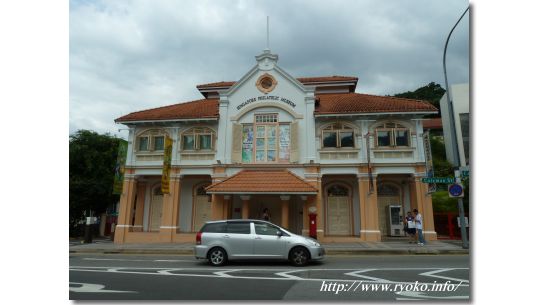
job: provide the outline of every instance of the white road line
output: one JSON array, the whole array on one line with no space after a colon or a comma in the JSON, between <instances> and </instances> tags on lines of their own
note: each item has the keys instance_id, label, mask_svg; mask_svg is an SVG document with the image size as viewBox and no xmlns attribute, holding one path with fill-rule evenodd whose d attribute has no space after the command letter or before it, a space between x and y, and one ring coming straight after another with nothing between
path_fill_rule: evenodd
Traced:
<instances>
[{"instance_id":1,"label":"white road line","mask_svg":"<svg viewBox=\"0 0 538 305\"><path fill-rule=\"evenodd\" d=\"M420 275L437 278L448 280L463 282L468 283L470 282L468 280L455 278L437 275L434 275L437 273L449 271L454 270L459 268L442 268L444 269L430 271L418 274Z\"/></svg>"},{"instance_id":2,"label":"white road line","mask_svg":"<svg viewBox=\"0 0 538 305\"><path fill-rule=\"evenodd\" d=\"M303 270L291 270L293 271L289 271L283 272L275 273L275 275L292 279L299 280L303 279L303 278L296 276L288 274L290 273L299 272Z\"/></svg>"},{"instance_id":3,"label":"white road line","mask_svg":"<svg viewBox=\"0 0 538 305\"><path fill-rule=\"evenodd\" d=\"M82 267L72 268L71 266L70 271L93 272L111 272L123 274L157 275L174 276L197 277L202 277L228 279L247 279L252 280L256 279L263 280L289 280L312 281L320 282L325 281L352 282L356 282L356 280L339 279L305 278L300 278L294 279L287 277L282 277L278 278L272 277L258 277L238 276L234 276L226 274L228 272L243 270L247 271L253 269L241 269L216 272L212 274L195 274L169 273L147 272L125 271L119 270L120 268L104 270L84 269L89 267ZM389 281L385 282L373 281L363 281L363 283L379 283L402 284L414 284L417 282L395 282ZM427 286L434 285L440 285L437 283L419 283ZM156 268L137 268L135 269L151 269L155 270ZM470 285L461 284L462 287L467 287ZM263 271L268 269L259 269ZM184 268L181 270L185 270L188 268ZM129 269L124 267L122 269ZM115 271L108 271L113 270Z\"/></svg>"},{"instance_id":4,"label":"white road line","mask_svg":"<svg viewBox=\"0 0 538 305\"><path fill-rule=\"evenodd\" d=\"M260 271L283 271L281 272L297 270L298 271L347 271L354 272L352 271L371 270L378 270L382 271L391 270L432 270L434 271L442 269L464 270L468 270L470 268L462 268L440 267L422 267L420 268L379 268L371 269L343 268L305 268L301 269L279 268L252 268L230 269L226 269L229 270ZM103 269L110 268L152 269L164 269L161 267L132 267L120 266L116 267L108 266L70 266L70 268L99 268ZM180 268L186 270L203 270L214 271L219 269L213 267L195 267L191 268Z\"/></svg>"},{"instance_id":5,"label":"white road line","mask_svg":"<svg viewBox=\"0 0 538 305\"><path fill-rule=\"evenodd\" d=\"M106 286L98 284L83 283L71 282L68 284L81 285L81 287L69 287L69 290L73 292L84 293L136 293L138 292L132 291L107 290L103 289Z\"/></svg>"},{"instance_id":6,"label":"white road line","mask_svg":"<svg viewBox=\"0 0 538 305\"><path fill-rule=\"evenodd\" d=\"M121 261L140 262L196 262L193 260L153 260L133 259L118 259L100 258L83 258L83 260L96 261Z\"/></svg>"},{"instance_id":7,"label":"white road line","mask_svg":"<svg viewBox=\"0 0 538 305\"><path fill-rule=\"evenodd\" d=\"M217 272L213 272L213 274L218 276L221 277L229 278L233 278L234 276L226 274L229 272L234 272L242 270L240 269L232 269L234 270L221 271Z\"/></svg>"},{"instance_id":8,"label":"white road line","mask_svg":"<svg viewBox=\"0 0 538 305\"><path fill-rule=\"evenodd\" d=\"M379 269L363 269L365 270L360 270L347 273L344 274L346 275L362 278L364 279L371 280L375 282L392 283L392 281L384 279L368 276L360 274L358 273L362 273L372 271L377 270Z\"/></svg>"},{"instance_id":9,"label":"white road line","mask_svg":"<svg viewBox=\"0 0 538 305\"><path fill-rule=\"evenodd\" d=\"M456 295L448 296L433 296L427 295L426 296L424 292L408 291L405 291L401 292L396 292L396 294L401 295L407 297L415 298L428 299L437 299L454 300L465 299L469 299L469 296L460 296ZM403 298L397 298L397 300L407 300L409 299Z\"/></svg>"}]
</instances>

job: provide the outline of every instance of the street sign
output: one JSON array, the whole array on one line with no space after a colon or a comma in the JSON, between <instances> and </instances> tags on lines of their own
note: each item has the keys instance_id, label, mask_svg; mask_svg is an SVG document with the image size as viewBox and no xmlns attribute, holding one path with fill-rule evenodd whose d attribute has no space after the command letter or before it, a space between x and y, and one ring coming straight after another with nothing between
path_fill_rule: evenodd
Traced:
<instances>
[{"instance_id":1,"label":"street sign","mask_svg":"<svg viewBox=\"0 0 538 305\"><path fill-rule=\"evenodd\" d=\"M423 183L430 183L447 184L451 184L455 182L454 178L450 177L433 177L429 178L422 178L421 181Z\"/></svg>"},{"instance_id":2,"label":"street sign","mask_svg":"<svg viewBox=\"0 0 538 305\"><path fill-rule=\"evenodd\" d=\"M464 196L463 187L461 184L455 183L456 184L452 184L448 187L449 197L462 197Z\"/></svg>"},{"instance_id":3,"label":"street sign","mask_svg":"<svg viewBox=\"0 0 538 305\"><path fill-rule=\"evenodd\" d=\"M463 166L459 168L461 178L465 178L469 177L469 166Z\"/></svg>"}]
</instances>

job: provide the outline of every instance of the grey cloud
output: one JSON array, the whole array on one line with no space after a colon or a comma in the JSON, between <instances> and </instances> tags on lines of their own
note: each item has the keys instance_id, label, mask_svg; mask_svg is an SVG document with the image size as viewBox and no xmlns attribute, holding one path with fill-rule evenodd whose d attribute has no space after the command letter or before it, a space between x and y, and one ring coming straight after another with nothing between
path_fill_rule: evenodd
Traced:
<instances>
[{"instance_id":1,"label":"grey cloud","mask_svg":"<svg viewBox=\"0 0 538 305\"><path fill-rule=\"evenodd\" d=\"M359 76L358 92L384 95L415 89L432 81L443 84L442 55L445 40L450 29L468 5L467 1L248 1L161 1L72 1L70 8L70 132L80 128L116 133L120 126L113 123L114 119L129 112L201 98L195 86L202 83L237 80L255 64L254 57L265 48L265 16L270 15L270 48L280 56L279 65L294 76L349 75ZM449 79L452 83L468 82L469 49L469 26L467 16L454 33L450 43L447 59Z\"/></svg>"}]
</instances>

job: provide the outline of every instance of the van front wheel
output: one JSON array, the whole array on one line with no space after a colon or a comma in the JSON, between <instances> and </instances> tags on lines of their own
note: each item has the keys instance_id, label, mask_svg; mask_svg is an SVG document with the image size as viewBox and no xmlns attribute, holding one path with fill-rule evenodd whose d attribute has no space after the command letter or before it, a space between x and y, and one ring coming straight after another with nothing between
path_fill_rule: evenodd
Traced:
<instances>
[{"instance_id":1,"label":"van front wheel","mask_svg":"<svg viewBox=\"0 0 538 305\"><path fill-rule=\"evenodd\" d=\"M310 253L309 252L306 248L302 247L295 247L290 251L289 258L290 262L295 266L304 266L307 264L310 257Z\"/></svg>"}]
</instances>

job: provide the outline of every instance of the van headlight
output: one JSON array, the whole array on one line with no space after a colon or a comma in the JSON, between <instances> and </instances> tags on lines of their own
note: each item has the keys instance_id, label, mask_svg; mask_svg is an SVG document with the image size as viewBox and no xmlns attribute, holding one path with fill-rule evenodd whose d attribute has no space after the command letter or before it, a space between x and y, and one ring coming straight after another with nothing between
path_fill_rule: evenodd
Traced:
<instances>
[{"instance_id":1,"label":"van headlight","mask_svg":"<svg viewBox=\"0 0 538 305\"><path fill-rule=\"evenodd\" d=\"M309 242L308 243L314 246L319 247L321 246L316 240L312 239L305 239Z\"/></svg>"}]
</instances>

